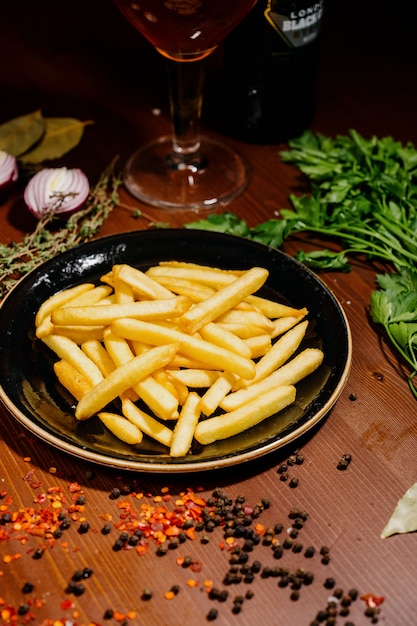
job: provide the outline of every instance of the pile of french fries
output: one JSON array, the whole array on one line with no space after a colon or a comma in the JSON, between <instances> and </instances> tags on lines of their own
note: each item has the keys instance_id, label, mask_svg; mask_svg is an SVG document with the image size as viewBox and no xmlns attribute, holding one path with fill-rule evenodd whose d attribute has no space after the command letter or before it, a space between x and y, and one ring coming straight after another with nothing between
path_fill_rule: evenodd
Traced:
<instances>
[{"instance_id":1,"label":"pile of french fries","mask_svg":"<svg viewBox=\"0 0 417 626\"><path fill-rule=\"evenodd\" d=\"M167 261L143 271L126 264L114 265L109 273L101 277L100 284L84 283L55 294L42 303L35 317L36 335L57 357L53 367L58 380L76 401L75 418L83 421L97 415L111 433L128 444L139 445L145 435L166 446L171 457L183 457L189 453L194 439L204 445L241 433L293 403L296 397L295 384L321 366L324 354L319 348L299 348L308 328L307 308L297 309L257 295L267 279L268 270L258 267L240 271L227 270L183 262Z\"/></svg>"}]
</instances>

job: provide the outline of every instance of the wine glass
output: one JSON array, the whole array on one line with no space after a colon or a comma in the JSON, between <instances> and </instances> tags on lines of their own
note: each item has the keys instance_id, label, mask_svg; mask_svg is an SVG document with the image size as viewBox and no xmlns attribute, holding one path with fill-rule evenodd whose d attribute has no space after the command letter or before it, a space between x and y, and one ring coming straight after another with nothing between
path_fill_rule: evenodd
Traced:
<instances>
[{"instance_id":1,"label":"wine glass","mask_svg":"<svg viewBox=\"0 0 417 626\"><path fill-rule=\"evenodd\" d=\"M206 210L228 204L247 186L248 170L244 159L230 147L214 139L200 136L200 119L205 71L205 60L226 36L256 4L256 0L114 0L118 8L137 30L149 40L159 53L165 57L168 67L172 136L164 136L141 148L131 156L125 166L124 183L131 194L145 203L168 210Z\"/></svg>"}]
</instances>

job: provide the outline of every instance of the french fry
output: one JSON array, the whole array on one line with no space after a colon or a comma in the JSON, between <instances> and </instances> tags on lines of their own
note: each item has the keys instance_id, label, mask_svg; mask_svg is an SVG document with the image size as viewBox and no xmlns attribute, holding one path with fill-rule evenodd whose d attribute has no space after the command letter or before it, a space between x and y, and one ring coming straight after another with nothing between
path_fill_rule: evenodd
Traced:
<instances>
[{"instance_id":1,"label":"french fry","mask_svg":"<svg viewBox=\"0 0 417 626\"><path fill-rule=\"evenodd\" d=\"M243 357L223 348L214 345L181 332L159 325L147 322L125 318L116 320L112 325L113 332L117 335L132 340L137 340L154 345L165 345L175 342L180 344L179 350L186 356L203 362L216 369L230 371L237 374L243 378L253 378L255 371L255 366L252 360Z\"/></svg>"},{"instance_id":2,"label":"french fry","mask_svg":"<svg viewBox=\"0 0 417 626\"><path fill-rule=\"evenodd\" d=\"M174 317L178 316L187 311L190 305L190 300L183 296L175 296L168 299L145 301L139 301L128 303L103 306L67 307L54 310L51 317L53 325L109 325L116 319L126 317L136 319L152 320L152 321Z\"/></svg>"},{"instance_id":3,"label":"french fry","mask_svg":"<svg viewBox=\"0 0 417 626\"><path fill-rule=\"evenodd\" d=\"M286 385L294 385L317 369L321 365L324 356L322 350L315 348L306 348L292 359L270 375L249 387L235 391L228 395L224 399L220 404L221 408L226 411L232 411L246 404L279 386Z\"/></svg>"},{"instance_id":4,"label":"french fry","mask_svg":"<svg viewBox=\"0 0 417 626\"><path fill-rule=\"evenodd\" d=\"M249 326L259 328L264 331L272 332L274 328L274 323L260 312L254 311L229 310L222 315L215 319L217 324L232 324Z\"/></svg>"},{"instance_id":5,"label":"french fry","mask_svg":"<svg viewBox=\"0 0 417 626\"><path fill-rule=\"evenodd\" d=\"M146 353L136 357L118 367L105 378L82 397L76 408L75 415L77 419L82 420L87 419L99 411L117 397L156 370L165 365L171 360L178 348L178 344L172 344L156 347L151 349Z\"/></svg>"},{"instance_id":6,"label":"french fry","mask_svg":"<svg viewBox=\"0 0 417 626\"><path fill-rule=\"evenodd\" d=\"M302 317L306 316L308 312L306 308L299 309L286 305L252 294L245 299L246 302L251 304L264 314L267 317L271 319L290 316Z\"/></svg>"},{"instance_id":7,"label":"french fry","mask_svg":"<svg viewBox=\"0 0 417 626\"><path fill-rule=\"evenodd\" d=\"M119 439L124 442L131 445L135 445L141 442L143 438L143 434L139 428L125 417L109 412L99 412L98 415L99 419L103 422L107 429Z\"/></svg>"},{"instance_id":8,"label":"french fry","mask_svg":"<svg viewBox=\"0 0 417 626\"><path fill-rule=\"evenodd\" d=\"M113 273L113 282L115 301L116 304L121 304L134 301L134 295L132 287L122 280L119 279L119 271L120 265L114 268Z\"/></svg>"},{"instance_id":9,"label":"french fry","mask_svg":"<svg viewBox=\"0 0 417 626\"><path fill-rule=\"evenodd\" d=\"M41 324L52 312L56 308L63 306L76 296L87 291L94 289L94 284L88 283L84 283L65 290L53 295L43 302L39 308L35 317L35 327L38 328Z\"/></svg>"},{"instance_id":10,"label":"french fry","mask_svg":"<svg viewBox=\"0 0 417 626\"><path fill-rule=\"evenodd\" d=\"M188 333L193 334L206 324L216 319L237 304L247 296L258 290L264 283L269 275L267 269L254 267L247 271L232 282L222 288L212 296L201 302L196 304L182 315L178 320L179 325Z\"/></svg>"},{"instance_id":11,"label":"french fry","mask_svg":"<svg viewBox=\"0 0 417 626\"><path fill-rule=\"evenodd\" d=\"M154 414L164 420L175 419L178 417L178 399L170 391L151 376L148 376L132 385L132 389L148 406ZM112 335L110 328L105 331L105 345L109 354L114 362L119 367L132 360L135 356L126 340L122 338ZM140 352L140 355L146 356L150 349Z\"/></svg>"},{"instance_id":12,"label":"french fry","mask_svg":"<svg viewBox=\"0 0 417 626\"><path fill-rule=\"evenodd\" d=\"M122 400L122 412L125 417L139 428L142 432L165 446L170 447L173 435L173 431L169 428L137 407L134 403L127 399Z\"/></svg>"},{"instance_id":13,"label":"french fry","mask_svg":"<svg viewBox=\"0 0 417 626\"><path fill-rule=\"evenodd\" d=\"M308 325L308 321L303 321L284 334L275 342L271 348L255 365L256 372L255 377L251 380L251 384L256 382L267 376L280 367L292 356L299 346L306 333Z\"/></svg>"},{"instance_id":14,"label":"french fry","mask_svg":"<svg viewBox=\"0 0 417 626\"><path fill-rule=\"evenodd\" d=\"M161 276L185 279L193 281L197 283L218 289L229 284L242 274L242 272L224 271L213 268L180 264L173 265L161 263L157 266L150 267L146 272L147 276L154 278L155 280Z\"/></svg>"},{"instance_id":15,"label":"french fry","mask_svg":"<svg viewBox=\"0 0 417 626\"><path fill-rule=\"evenodd\" d=\"M253 325L248 325L242 321L238 323L233 323L216 322L219 327L223 328L229 332L234 334L238 337L244 340L253 337L260 335L265 333L265 329L261 327Z\"/></svg>"},{"instance_id":16,"label":"french fry","mask_svg":"<svg viewBox=\"0 0 417 626\"><path fill-rule=\"evenodd\" d=\"M200 416L199 401L200 403L200 396L194 392L190 392L182 409L174 430L170 447L170 456L175 457L181 457L186 455L190 448L193 438L195 429Z\"/></svg>"},{"instance_id":17,"label":"french fry","mask_svg":"<svg viewBox=\"0 0 417 626\"><path fill-rule=\"evenodd\" d=\"M272 347L271 338L269 334L261 334L243 340L249 349L251 353L251 358L255 359L265 355L267 351Z\"/></svg>"},{"instance_id":18,"label":"french fry","mask_svg":"<svg viewBox=\"0 0 417 626\"><path fill-rule=\"evenodd\" d=\"M217 409L222 401L230 391L236 381L236 376L228 372L225 372L219 376L207 390L201 398L200 407L202 413L208 417Z\"/></svg>"},{"instance_id":19,"label":"french fry","mask_svg":"<svg viewBox=\"0 0 417 626\"><path fill-rule=\"evenodd\" d=\"M62 359L56 362L55 362L53 367L57 378L64 388L68 390L78 402L84 394L91 389L92 385L84 376L67 361Z\"/></svg>"},{"instance_id":20,"label":"french fry","mask_svg":"<svg viewBox=\"0 0 417 626\"><path fill-rule=\"evenodd\" d=\"M103 338L104 326L94 326L68 325L56 326L52 325L51 334L64 336L69 338L78 345L79 345L89 340L93 340L101 341Z\"/></svg>"},{"instance_id":21,"label":"french fry","mask_svg":"<svg viewBox=\"0 0 417 626\"><path fill-rule=\"evenodd\" d=\"M176 294L186 296L195 302L199 302L214 294L216 290L211 287L190 280L172 277L173 276L155 276L154 280Z\"/></svg>"},{"instance_id":22,"label":"french fry","mask_svg":"<svg viewBox=\"0 0 417 626\"><path fill-rule=\"evenodd\" d=\"M111 287L106 285L100 285L95 287L77 295L69 300L66 304L62 304L58 307L54 307L54 310L63 306L69 305L70 306L91 306L102 302L111 295L112 291Z\"/></svg>"},{"instance_id":23,"label":"french fry","mask_svg":"<svg viewBox=\"0 0 417 626\"><path fill-rule=\"evenodd\" d=\"M117 275L117 279L126 282L133 290L133 291L143 297L151 299L161 299L170 298L174 296L172 292L156 282L147 274L138 269L126 264L122 264L115 267Z\"/></svg>"},{"instance_id":24,"label":"french fry","mask_svg":"<svg viewBox=\"0 0 417 626\"><path fill-rule=\"evenodd\" d=\"M168 267L176 269L185 269L194 271L197 270L201 272L205 272L212 275L229 275L237 277L243 274L245 270L231 269L226 269L205 265L189 262L173 260L167 261L160 261L157 267Z\"/></svg>"},{"instance_id":25,"label":"french fry","mask_svg":"<svg viewBox=\"0 0 417 626\"><path fill-rule=\"evenodd\" d=\"M274 339L288 331L296 325L303 319L304 315L301 314L297 316L287 316L274 320L274 328L271 334L272 339Z\"/></svg>"},{"instance_id":26,"label":"french fry","mask_svg":"<svg viewBox=\"0 0 417 626\"><path fill-rule=\"evenodd\" d=\"M252 355L250 348L238 337L215 323L211 322L200 328L200 336L205 340L221 347L225 348L250 359Z\"/></svg>"},{"instance_id":27,"label":"french fry","mask_svg":"<svg viewBox=\"0 0 417 626\"><path fill-rule=\"evenodd\" d=\"M103 375L97 366L86 355L77 344L67 337L55 335L50 335L42 338L42 340L59 358L67 361L76 369L93 385L100 383L103 379Z\"/></svg>"},{"instance_id":28,"label":"french fry","mask_svg":"<svg viewBox=\"0 0 417 626\"><path fill-rule=\"evenodd\" d=\"M104 376L108 376L116 367L114 362L100 341L94 339L90 339L81 343L81 348L84 353L97 365Z\"/></svg>"},{"instance_id":29,"label":"french fry","mask_svg":"<svg viewBox=\"0 0 417 626\"><path fill-rule=\"evenodd\" d=\"M199 422L196 427L194 435L197 441L204 445L239 434L281 410L293 402L296 396L296 390L294 386L286 385L271 390L269 392L257 397L243 406L231 412L219 416L211 417Z\"/></svg>"},{"instance_id":30,"label":"french fry","mask_svg":"<svg viewBox=\"0 0 417 626\"><path fill-rule=\"evenodd\" d=\"M203 388L210 387L220 375L220 372L215 370L197 369L185 369L183 370L171 370L170 373L171 378L179 381L188 387L195 388Z\"/></svg>"}]
</instances>

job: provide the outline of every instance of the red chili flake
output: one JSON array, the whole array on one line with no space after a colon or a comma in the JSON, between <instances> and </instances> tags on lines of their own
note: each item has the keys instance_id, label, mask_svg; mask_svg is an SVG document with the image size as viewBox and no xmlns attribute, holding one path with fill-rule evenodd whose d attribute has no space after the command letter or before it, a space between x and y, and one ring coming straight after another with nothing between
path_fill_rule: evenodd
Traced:
<instances>
[{"instance_id":1,"label":"red chili flake","mask_svg":"<svg viewBox=\"0 0 417 626\"><path fill-rule=\"evenodd\" d=\"M33 481L30 483L30 487L34 489L36 489L42 486L43 484L43 482L39 481Z\"/></svg>"},{"instance_id":2,"label":"red chili flake","mask_svg":"<svg viewBox=\"0 0 417 626\"><path fill-rule=\"evenodd\" d=\"M190 570L194 572L194 573L198 573L202 571L203 564L202 561L198 560L193 560L191 564L190 565Z\"/></svg>"},{"instance_id":3,"label":"red chili flake","mask_svg":"<svg viewBox=\"0 0 417 626\"><path fill-rule=\"evenodd\" d=\"M73 482L68 485L68 489L70 492L71 493L76 493L82 491L82 489L80 485L76 482Z\"/></svg>"},{"instance_id":4,"label":"red chili flake","mask_svg":"<svg viewBox=\"0 0 417 626\"><path fill-rule=\"evenodd\" d=\"M383 603L385 599L383 596L379 596L371 593L368 593L361 596L360 599L365 601L365 602L368 607L375 608Z\"/></svg>"},{"instance_id":5,"label":"red chili flake","mask_svg":"<svg viewBox=\"0 0 417 626\"><path fill-rule=\"evenodd\" d=\"M72 600L70 599L65 599L65 600L61 602L60 606L62 610L69 610L69 609L74 607L74 604Z\"/></svg>"}]
</instances>

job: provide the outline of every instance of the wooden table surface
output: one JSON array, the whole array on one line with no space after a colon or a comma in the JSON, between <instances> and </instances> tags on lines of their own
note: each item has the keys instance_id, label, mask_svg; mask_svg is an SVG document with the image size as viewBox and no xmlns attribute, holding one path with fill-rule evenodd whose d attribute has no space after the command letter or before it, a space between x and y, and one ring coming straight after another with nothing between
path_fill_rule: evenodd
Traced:
<instances>
[{"instance_id":1,"label":"wooden table surface","mask_svg":"<svg viewBox=\"0 0 417 626\"><path fill-rule=\"evenodd\" d=\"M375 285L375 268L356 262L350 274L325 273L320 277L335 293L346 313L352 331L353 357L350 377L334 409L315 431L301 441L258 460L219 471L183 475L132 473L103 468L66 455L31 435L3 408L0 416L0 624L107 625L193 626L206 623L210 609L219 611L215 623L223 625L309 626L338 587L345 595L353 588L360 594L348 613L320 623L363 626L377 622L391 626L411 626L416 623L417 534L398 535L384 540L379 536L400 497L416 480L417 425L416 408L400 364L368 319L370 293ZM169 130L165 84L159 58L120 16L110 1L18 3L3 0L0 7L0 123L38 109L50 117L68 116L92 121L79 146L62 160L69 167L82 167L93 182L117 154L122 162L137 145ZM416 48L413 17L386 1L366 0L354 3L341 0L326 7L314 129L328 135L346 134L351 127L366 135L390 135L401 142L417 142ZM291 587L279 587L277 578L255 574L253 582L225 584L224 577L230 566L231 551L222 548L223 532L201 533L160 557L152 539L147 553L140 556L135 549L116 551L113 546L120 534L118 527L126 501L136 516L161 501L171 511L180 493L190 489L206 500L217 487L233 500L241 494L252 507L266 498L271 502L258 519L267 528L283 523L282 541L291 525L290 510L308 511L308 518L295 541L304 545L301 554L288 549L280 561L273 558L271 547L260 544L249 554L249 565L258 560L263 567L303 568L315 574L311 584L302 586L298 600L291 597ZM253 225L273 217L276 209L289 206L288 195L300 189L296 170L280 161L278 145L248 145L227 139L245 155L252 169L249 188L228 208ZM51 495L58 494L65 510L83 496L83 504L67 530L53 540L32 536L7 521L3 514L44 510ZM18 241L35 227L16 192L0 209L0 242ZM215 135L220 123L221 93L215 89L221 67L221 50L209 64L203 126ZM148 228L148 219L136 219L123 207L113 210L98 236ZM299 480L297 489L280 480L278 469L298 448L305 462L288 466L289 475ZM170 213L168 217L148 207L140 207L152 218L178 227L195 216ZM365 593L385 598L377 618L366 614ZM83 571L85 592L80 595L67 587L76 571ZM227 600L212 599L205 590L206 581L229 592ZM343 453L353 455L347 472L336 469ZM290 239L283 248L292 256L303 243ZM245 596L240 613L233 612L234 597ZM191 569L178 564L177 558L190 556L193 562ZM330 549L330 562L324 563L319 551L324 545ZM123 204L136 207L138 203L122 192ZM317 550L311 559L303 553L309 545ZM164 594L176 585L178 593L168 600ZM82 519L89 523L89 532L79 532ZM101 532L106 521L112 529L108 536ZM142 598L145 588L153 591L150 599ZM334 579L335 588L327 589L326 579ZM42 559L33 558L43 546ZM121 498L110 497L120 488Z\"/></svg>"}]
</instances>

